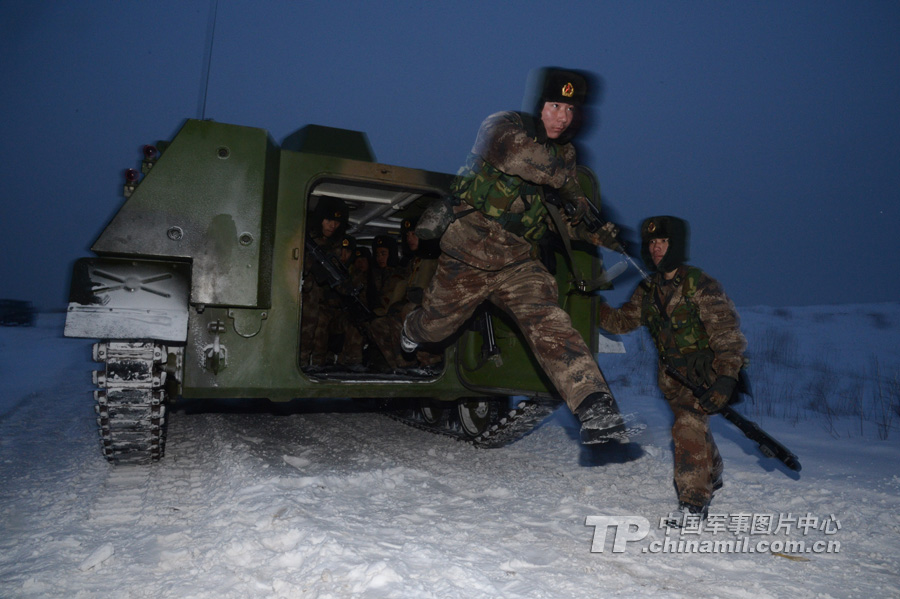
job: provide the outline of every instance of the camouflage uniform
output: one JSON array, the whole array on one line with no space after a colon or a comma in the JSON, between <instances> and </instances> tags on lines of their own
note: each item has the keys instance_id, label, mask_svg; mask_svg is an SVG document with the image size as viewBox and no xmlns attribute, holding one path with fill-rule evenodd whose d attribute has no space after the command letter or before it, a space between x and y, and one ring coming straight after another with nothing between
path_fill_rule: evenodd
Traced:
<instances>
[{"instance_id":1,"label":"camouflage uniform","mask_svg":"<svg viewBox=\"0 0 900 599\"><path fill-rule=\"evenodd\" d=\"M324 282L318 281L312 273L312 265L305 265L302 294L301 325L303 331L300 356L301 366L322 366L329 362L328 342L333 323L340 313L341 302L334 291ZM315 243L330 253L339 255L341 245L334 240L320 236L313 239Z\"/></svg>"},{"instance_id":2,"label":"camouflage uniform","mask_svg":"<svg viewBox=\"0 0 900 599\"><path fill-rule=\"evenodd\" d=\"M373 254L377 257L372 261L371 276L372 294L369 307L377 316L384 316L387 312L390 300L396 287L403 284L405 278L403 270L398 264L399 258L397 244L393 237L386 235L377 235L373 241L372 246ZM388 249L387 265L383 266L378 265L377 255L380 249Z\"/></svg>"},{"instance_id":3,"label":"camouflage uniform","mask_svg":"<svg viewBox=\"0 0 900 599\"><path fill-rule=\"evenodd\" d=\"M574 411L586 396L598 391L610 392L608 386L583 338L573 327L567 313L559 307L556 281L537 257L536 243L548 230L547 209L542 200L542 185L559 189L562 196L579 201L587 201L576 180L574 146L540 138L533 116L514 112L501 112L489 116L482 125L469 158L454 181L452 191L463 203L453 209L461 217L451 223L441 239L442 254L434 277L425 295L422 308L411 313L405 321L405 334L414 342L439 342L453 334L486 299L510 314L527 339L534 355L568 406ZM580 228L569 231L577 237L588 239Z\"/></svg>"},{"instance_id":4,"label":"camouflage uniform","mask_svg":"<svg viewBox=\"0 0 900 599\"><path fill-rule=\"evenodd\" d=\"M319 281L315 275L315 266L309 257L305 254L303 269L303 285L301 291L301 327L303 332L300 350L300 367L327 365L331 356L327 348L333 321L340 312L340 299L325 281ZM321 198L315 209L310 216L311 229L306 233L319 246L327 252L339 257L344 238L344 230L347 225L347 207L343 201L335 198ZM325 219L340 222L338 228L327 238L323 233L322 224Z\"/></svg>"},{"instance_id":5,"label":"camouflage uniform","mask_svg":"<svg viewBox=\"0 0 900 599\"><path fill-rule=\"evenodd\" d=\"M344 335L344 341L337 361L339 365L349 366L362 364L365 344L365 338L354 323L346 310L342 310L339 321L341 331ZM371 268L369 248L356 248L353 253L353 257L349 269L352 286L363 289L358 298L368 306L368 299L369 275ZM357 266L358 261L364 261L368 264L365 271Z\"/></svg>"},{"instance_id":6,"label":"camouflage uniform","mask_svg":"<svg viewBox=\"0 0 900 599\"><path fill-rule=\"evenodd\" d=\"M337 364L341 366L354 366L362 363L363 338L354 324L347 306L346 299L339 297L337 291L330 291L337 301L336 308L336 313L330 324L329 348L337 353ZM347 268L352 287L359 287L365 289L364 280L361 284L359 276L354 276L352 265L357 254L356 239L349 235L345 235L341 247L341 263ZM365 300L365 294L361 293L360 299Z\"/></svg>"},{"instance_id":7,"label":"camouflage uniform","mask_svg":"<svg viewBox=\"0 0 900 599\"><path fill-rule=\"evenodd\" d=\"M672 280L666 280L663 274L656 273L638 287L628 302L616 310L603 303L599 308L599 324L607 331L619 334L631 331L642 325L647 326L653 338L660 357L657 376L658 384L674 415L672 434L675 448L674 461L674 481L680 501L697 506L709 504L715 486L721 479L723 463L709 428L707 413L701 409L691 391L666 374L662 358L683 373L696 385L709 386L717 376L727 376L737 379L742 365L746 341L739 328L739 319L733 304L718 282L697 268L681 264Z\"/></svg>"}]
</instances>

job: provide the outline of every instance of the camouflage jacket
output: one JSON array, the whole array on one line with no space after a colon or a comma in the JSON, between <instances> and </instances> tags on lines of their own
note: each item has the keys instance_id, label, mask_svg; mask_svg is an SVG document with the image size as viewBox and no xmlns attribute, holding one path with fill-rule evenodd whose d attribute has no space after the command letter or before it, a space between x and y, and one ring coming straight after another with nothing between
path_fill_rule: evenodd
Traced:
<instances>
[{"instance_id":1,"label":"camouflage jacket","mask_svg":"<svg viewBox=\"0 0 900 599\"><path fill-rule=\"evenodd\" d=\"M651 277L648 285L640 284L627 302L617 310L601 303L598 313L600 326L610 332L619 334L631 331L642 325L647 326L656 345L659 355L685 374L691 375L686 367L691 355L700 352L712 352L711 364L714 376L729 376L736 379L744 362L743 353L746 348L746 340L739 328L739 317L733 304L717 281L698 268L682 265L670 282L658 273ZM672 398L683 388L667 375L660 360L658 375L659 386L667 398Z\"/></svg>"},{"instance_id":2,"label":"camouflage jacket","mask_svg":"<svg viewBox=\"0 0 900 599\"><path fill-rule=\"evenodd\" d=\"M327 281L319 279L317 275L314 260L307 252L304 256L303 269L303 291L308 293L313 285L318 285L330 289ZM307 235L312 235L312 241L325 252L340 258L340 247L339 236L326 237L320 233L316 234L309 234Z\"/></svg>"},{"instance_id":3,"label":"camouflage jacket","mask_svg":"<svg viewBox=\"0 0 900 599\"><path fill-rule=\"evenodd\" d=\"M466 164L458 173L450 191L463 202L456 210L458 214L474 207L478 211L453 222L442 237L441 249L449 255L475 267L486 270L498 270L509 264L528 259L533 255L533 244L545 234L548 227L546 207L543 202L541 187L545 185L559 189L564 197L584 197L575 175L575 149L571 144L559 145L549 141L542 143L529 131L521 114L514 112L501 112L489 116L482 124Z\"/></svg>"},{"instance_id":4,"label":"camouflage jacket","mask_svg":"<svg viewBox=\"0 0 900 599\"><path fill-rule=\"evenodd\" d=\"M371 291L373 300L370 303L370 309L378 316L384 316L388 311L390 299L392 296L396 287L403 284L405 280L404 272L402 268L395 266L380 267L374 266L371 270L370 280L372 287Z\"/></svg>"}]
</instances>

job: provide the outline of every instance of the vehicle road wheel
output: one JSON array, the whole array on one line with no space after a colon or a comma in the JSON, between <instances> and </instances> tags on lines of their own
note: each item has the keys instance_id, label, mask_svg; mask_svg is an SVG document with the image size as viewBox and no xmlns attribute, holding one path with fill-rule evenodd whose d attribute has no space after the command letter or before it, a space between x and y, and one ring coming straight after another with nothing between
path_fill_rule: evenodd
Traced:
<instances>
[{"instance_id":1,"label":"vehicle road wheel","mask_svg":"<svg viewBox=\"0 0 900 599\"><path fill-rule=\"evenodd\" d=\"M458 404L457 414L462 431L468 436L475 437L479 435L487 429L497 416L497 404L494 400L481 400L463 401Z\"/></svg>"},{"instance_id":2,"label":"vehicle road wheel","mask_svg":"<svg viewBox=\"0 0 900 599\"><path fill-rule=\"evenodd\" d=\"M447 415L447 409L431 405L424 405L419 408L419 411L422 421L429 426L440 426L446 421Z\"/></svg>"}]
</instances>

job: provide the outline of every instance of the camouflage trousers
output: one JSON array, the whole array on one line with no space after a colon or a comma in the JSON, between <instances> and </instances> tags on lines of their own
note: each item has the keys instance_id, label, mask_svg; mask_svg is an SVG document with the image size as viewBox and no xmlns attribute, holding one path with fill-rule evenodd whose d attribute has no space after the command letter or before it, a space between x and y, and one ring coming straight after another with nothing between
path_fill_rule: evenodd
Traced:
<instances>
[{"instance_id":1,"label":"camouflage trousers","mask_svg":"<svg viewBox=\"0 0 900 599\"><path fill-rule=\"evenodd\" d=\"M302 292L300 363L301 367L312 365L323 365L327 363L329 357L328 346L328 338L330 334L330 324L338 311L325 301L325 288L316 283L314 283Z\"/></svg>"},{"instance_id":2,"label":"camouflage trousers","mask_svg":"<svg viewBox=\"0 0 900 599\"><path fill-rule=\"evenodd\" d=\"M443 356L420 350L416 352L414 359L408 359L404 357L400 349L400 335L404 319L418 306L411 302L405 303L400 311L374 319L369 325L371 336L388 365L393 369L432 365L439 363Z\"/></svg>"},{"instance_id":3,"label":"camouflage trousers","mask_svg":"<svg viewBox=\"0 0 900 599\"><path fill-rule=\"evenodd\" d=\"M454 333L474 312L483 301L489 301L509 314L523 333L536 359L570 409L574 410L588 394L599 391L609 392L609 388L594 358L579 332L573 328L570 317L559 307L556 281L542 264L534 260L509 265L497 271L479 270L443 253L440 258L437 270L426 292L422 307L412 312L406 319L406 332L416 342L440 342Z\"/></svg>"},{"instance_id":4,"label":"camouflage trousers","mask_svg":"<svg viewBox=\"0 0 900 599\"><path fill-rule=\"evenodd\" d=\"M363 335L351 319L346 310L341 310L337 315L334 325L333 333L337 335L343 335L343 341L337 360L338 365L348 366L362 364L365 339Z\"/></svg>"},{"instance_id":5,"label":"camouflage trousers","mask_svg":"<svg viewBox=\"0 0 900 599\"><path fill-rule=\"evenodd\" d=\"M714 482L722 477L723 462L709 427L709 416L697 407L695 398L691 392L682 386L673 399L669 400L669 405L675 417L672 432L674 444L674 480L679 500L695 505L705 505L711 500Z\"/></svg>"},{"instance_id":6,"label":"camouflage trousers","mask_svg":"<svg viewBox=\"0 0 900 599\"><path fill-rule=\"evenodd\" d=\"M362 363L364 340L363 336L351 321L346 311L328 288L314 282L302 291L300 367L330 365L335 363L335 356L330 347L331 336L343 334L344 338L342 349L336 360L343 365L352 365Z\"/></svg>"}]
</instances>

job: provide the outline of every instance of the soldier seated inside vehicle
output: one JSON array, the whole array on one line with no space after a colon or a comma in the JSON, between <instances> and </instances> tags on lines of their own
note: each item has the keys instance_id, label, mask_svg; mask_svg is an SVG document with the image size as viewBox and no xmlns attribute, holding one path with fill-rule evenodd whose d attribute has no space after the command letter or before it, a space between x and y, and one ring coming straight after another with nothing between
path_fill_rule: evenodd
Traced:
<instances>
[{"instance_id":1,"label":"soldier seated inside vehicle","mask_svg":"<svg viewBox=\"0 0 900 599\"><path fill-rule=\"evenodd\" d=\"M433 370L443 361L443 355L430 352L422 348L410 355L404 355L400 350L400 337L403 321L409 313L421 304L427 287L437 268L437 261L440 254L439 240L420 240L415 232L416 219L409 218L404 220L401 226L401 239L404 252L393 284L383 291L376 312L378 316L369 325L374 340L389 367L393 369L416 368L426 371Z\"/></svg>"},{"instance_id":2,"label":"soldier seated inside vehicle","mask_svg":"<svg viewBox=\"0 0 900 599\"><path fill-rule=\"evenodd\" d=\"M414 232L417 217L436 197L328 181L317 186L310 197L306 247L303 268L300 365L304 372L317 378L336 379L370 376L377 378L430 378L439 374L444 355L441 348L431 348L435 353L423 350L406 357L399 350L399 336L403 318L420 303L440 255L439 240L420 243ZM411 215L400 219L399 214Z\"/></svg>"},{"instance_id":3,"label":"soldier seated inside vehicle","mask_svg":"<svg viewBox=\"0 0 900 599\"><path fill-rule=\"evenodd\" d=\"M304 333L301 339L300 364L304 369L315 370L327 366L329 361L328 340L332 322L337 316L342 304L340 296L329 280L326 267L330 262L340 264L342 246L347 225L348 207L341 199L325 197L319 201L310 216L306 239L311 246L305 255L303 270L301 329ZM323 263L319 265L316 255L321 257Z\"/></svg>"}]
</instances>

